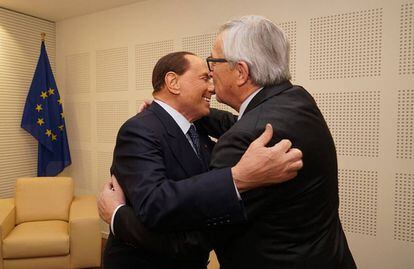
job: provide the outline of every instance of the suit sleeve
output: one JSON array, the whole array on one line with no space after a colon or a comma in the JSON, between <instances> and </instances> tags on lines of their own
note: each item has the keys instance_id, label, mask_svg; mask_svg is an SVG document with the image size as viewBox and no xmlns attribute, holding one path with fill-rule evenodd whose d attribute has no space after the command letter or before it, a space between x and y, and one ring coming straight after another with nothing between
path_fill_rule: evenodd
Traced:
<instances>
[{"instance_id":1,"label":"suit sleeve","mask_svg":"<svg viewBox=\"0 0 414 269\"><path fill-rule=\"evenodd\" d=\"M237 120L237 116L229 112L212 108L211 107L209 115L202 118L196 122L197 128L198 130L202 130L210 136L218 139L222 135L233 126L233 125Z\"/></svg>"},{"instance_id":2,"label":"suit sleeve","mask_svg":"<svg viewBox=\"0 0 414 269\"><path fill-rule=\"evenodd\" d=\"M257 119L253 119L251 125L249 125L249 129L239 129L230 131L225 134L215 148L215 153L211 160L210 167L214 169L219 169L223 167L236 165L235 164L240 160L252 141L253 141L264 131L264 127L267 122ZM242 193L241 194L247 220L250 221L256 218L262 211L264 209L273 204L278 198L279 189L281 184L276 184L269 186L256 188ZM277 129L267 146L272 146L281 140L279 128Z\"/></svg>"},{"instance_id":3,"label":"suit sleeve","mask_svg":"<svg viewBox=\"0 0 414 269\"><path fill-rule=\"evenodd\" d=\"M211 247L206 240L203 239L201 233L197 232L186 232L164 233L154 232L146 228L142 222L136 217L133 209L129 206L122 206L117 212L114 219L114 233L117 238L125 244L141 250L179 259L182 259L190 257L199 257L211 250Z\"/></svg>"},{"instance_id":4,"label":"suit sleeve","mask_svg":"<svg viewBox=\"0 0 414 269\"><path fill-rule=\"evenodd\" d=\"M137 120L133 121L129 120L120 128L114 153L114 160L111 171L117 178L136 214L149 229L166 230L176 230L195 229L222 224L240 223L245 220L244 211L235 191L230 168L217 169L185 179L177 181L167 178L160 139L141 122Z\"/></svg>"}]
</instances>

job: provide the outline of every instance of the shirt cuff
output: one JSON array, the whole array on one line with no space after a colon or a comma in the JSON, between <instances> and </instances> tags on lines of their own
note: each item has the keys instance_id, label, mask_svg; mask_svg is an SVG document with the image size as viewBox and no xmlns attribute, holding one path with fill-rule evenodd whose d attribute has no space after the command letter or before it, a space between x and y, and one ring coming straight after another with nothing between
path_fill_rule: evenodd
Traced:
<instances>
[{"instance_id":1,"label":"shirt cuff","mask_svg":"<svg viewBox=\"0 0 414 269\"><path fill-rule=\"evenodd\" d=\"M113 223L114 225L114 219L117 212L119 208L125 205L126 204L121 204L117 206L112 215L111 219L110 228L113 235L115 235L114 230Z\"/></svg>"},{"instance_id":2,"label":"shirt cuff","mask_svg":"<svg viewBox=\"0 0 414 269\"><path fill-rule=\"evenodd\" d=\"M239 202L240 201L242 200L241 196L238 190L235 182L233 180L233 182L236 192Z\"/></svg>"}]
</instances>

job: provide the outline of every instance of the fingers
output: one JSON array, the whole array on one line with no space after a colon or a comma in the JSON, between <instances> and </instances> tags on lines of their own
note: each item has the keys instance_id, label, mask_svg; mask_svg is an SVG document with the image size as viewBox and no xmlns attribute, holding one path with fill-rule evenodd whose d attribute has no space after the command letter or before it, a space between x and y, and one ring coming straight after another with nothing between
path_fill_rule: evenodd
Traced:
<instances>
[{"instance_id":1,"label":"fingers","mask_svg":"<svg viewBox=\"0 0 414 269\"><path fill-rule=\"evenodd\" d=\"M104 183L102 192L106 190L112 190L113 186L112 187L112 182L110 181L108 181Z\"/></svg>"},{"instance_id":2,"label":"fingers","mask_svg":"<svg viewBox=\"0 0 414 269\"><path fill-rule=\"evenodd\" d=\"M272 124L268 124L270 123L266 124L265 131L255 140L251 143L253 144L253 143L259 146L266 146L269 142L273 136L273 129L271 125Z\"/></svg>"},{"instance_id":3,"label":"fingers","mask_svg":"<svg viewBox=\"0 0 414 269\"><path fill-rule=\"evenodd\" d=\"M303 162L302 159L303 155L301 151L299 149L295 148L291 149L286 153L287 159L291 162L288 168L288 170L293 172L296 171L300 170L303 166Z\"/></svg>"},{"instance_id":4,"label":"fingers","mask_svg":"<svg viewBox=\"0 0 414 269\"><path fill-rule=\"evenodd\" d=\"M143 101L144 102L140 104L138 108L138 113L140 113L144 110L148 108L151 104L153 100L149 99L147 99Z\"/></svg>"},{"instance_id":5,"label":"fingers","mask_svg":"<svg viewBox=\"0 0 414 269\"><path fill-rule=\"evenodd\" d=\"M288 152L291 148L292 144L290 140L286 139L283 139L272 147L270 148L271 150L279 152L279 151L284 153Z\"/></svg>"},{"instance_id":6,"label":"fingers","mask_svg":"<svg viewBox=\"0 0 414 269\"><path fill-rule=\"evenodd\" d=\"M288 170L292 171L296 171L300 170L303 166L303 164L302 160L297 160L299 161L296 161L290 164Z\"/></svg>"},{"instance_id":7,"label":"fingers","mask_svg":"<svg viewBox=\"0 0 414 269\"><path fill-rule=\"evenodd\" d=\"M146 104L145 106L145 103L141 104L140 104L137 110L137 113L141 113L145 108Z\"/></svg>"},{"instance_id":8,"label":"fingers","mask_svg":"<svg viewBox=\"0 0 414 269\"><path fill-rule=\"evenodd\" d=\"M116 190L122 190L122 189L119 184L115 176L113 174L111 178L112 180L112 185L114 189L114 190L118 191Z\"/></svg>"},{"instance_id":9,"label":"fingers","mask_svg":"<svg viewBox=\"0 0 414 269\"><path fill-rule=\"evenodd\" d=\"M290 172L286 174L286 176L285 181L295 178L297 175L298 174L296 170L295 172Z\"/></svg>"},{"instance_id":10,"label":"fingers","mask_svg":"<svg viewBox=\"0 0 414 269\"><path fill-rule=\"evenodd\" d=\"M292 148L288 150L287 155L289 159L294 160L301 160L303 157L302 151L296 148Z\"/></svg>"},{"instance_id":11,"label":"fingers","mask_svg":"<svg viewBox=\"0 0 414 269\"><path fill-rule=\"evenodd\" d=\"M144 103L146 106L146 108L152 104L153 100L151 99L146 99L145 98Z\"/></svg>"}]
</instances>

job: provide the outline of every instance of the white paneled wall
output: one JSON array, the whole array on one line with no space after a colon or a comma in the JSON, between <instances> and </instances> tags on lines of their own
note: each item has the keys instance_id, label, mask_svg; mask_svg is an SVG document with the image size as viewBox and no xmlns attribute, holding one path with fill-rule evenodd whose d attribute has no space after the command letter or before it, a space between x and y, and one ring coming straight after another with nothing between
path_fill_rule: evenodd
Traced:
<instances>
[{"instance_id":1,"label":"white paneled wall","mask_svg":"<svg viewBox=\"0 0 414 269\"><path fill-rule=\"evenodd\" d=\"M55 66L55 24L47 21L20 14L0 8L0 198L11 197L14 195L15 180L20 177L37 175L37 141L29 134L20 127L20 124L24 106L40 52L40 46L41 42L40 33L45 31L46 35L46 47L53 71Z\"/></svg>"},{"instance_id":2,"label":"white paneled wall","mask_svg":"<svg viewBox=\"0 0 414 269\"><path fill-rule=\"evenodd\" d=\"M348 91L330 92L326 91L315 93L314 97L317 102L319 107L323 112L324 117L327 122L335 141L336 148L339 155L346 156L379 157L379 145L380 105L380 91Z\"/></svg>"},{"instance_id":3,"label":"white paneled wall","mask_svg":"<svg viewBox=\"0 0 414 269\"><path fill-rule=\"evenodd\" d=\"M99 92L124 91L128 91L128 47L117 48L104 50L100 50L96 52L96 91Z\"/></svg>"},{"instance_id":4,"label":"white paneled wall","mask_svg":"<svg viewBox=\"0 0 414 269\"><path fill-rule=\"evenodd\" d=\"M136 90L143 91L152 92L152 69L159 58L166 54L174 51L174 44L173 40L167 40L144 44L139 44L135 46L136 82Z\"/></svg>"}]
</instances>

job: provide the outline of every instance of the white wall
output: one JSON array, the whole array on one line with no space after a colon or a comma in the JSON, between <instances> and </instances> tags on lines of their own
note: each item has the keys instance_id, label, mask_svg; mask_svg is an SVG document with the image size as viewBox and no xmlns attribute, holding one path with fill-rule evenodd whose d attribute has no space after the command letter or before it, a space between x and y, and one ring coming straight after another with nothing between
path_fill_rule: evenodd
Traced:
<instances>
[{"instance_id":1,"label":"white wall","mask_svg":"<svg viewBox=\"0 0 414 269\"><path fill-rule=\"evenodd\" d=\"M41 39L40 34L46 32L46 39L45 43L50 61L53 69L55 65L55 23L43 20L0 8L0 198L12 197L14 193L15 180L20 177L31 177L37 175L37 141L28 133L20 127L21 119L25 102L33 76L40 52Z\"/></svg>"},{"instance_id":2,"label":"white wall","mask_svg":"<svg viewBox=\"0 0 414 269\"><path fill-rule=\"evenodd\" d=\"M414 150L413 146L414 90L414 40L413 1L363 1L293 0L284 2L267 0L245 1L199 1L185 0L179 1L153 0L59 22L56 26L57 43L56 48L57 79L64 99L73 165L63 173L75 177L77 193L97 193L108 176L116 134L121 123L134 114L139 101L151 96L150 76L153 65L158 58L170 51L189 50L207 57L217 27L228 19L248 14L261 14L276 22L286 31L292 44L291 67L295 83L302 85L313 94L326 118L336 142L340 171L341 218L353 253L359 268L414 268Z\"/></svg>"}]
</instances>

